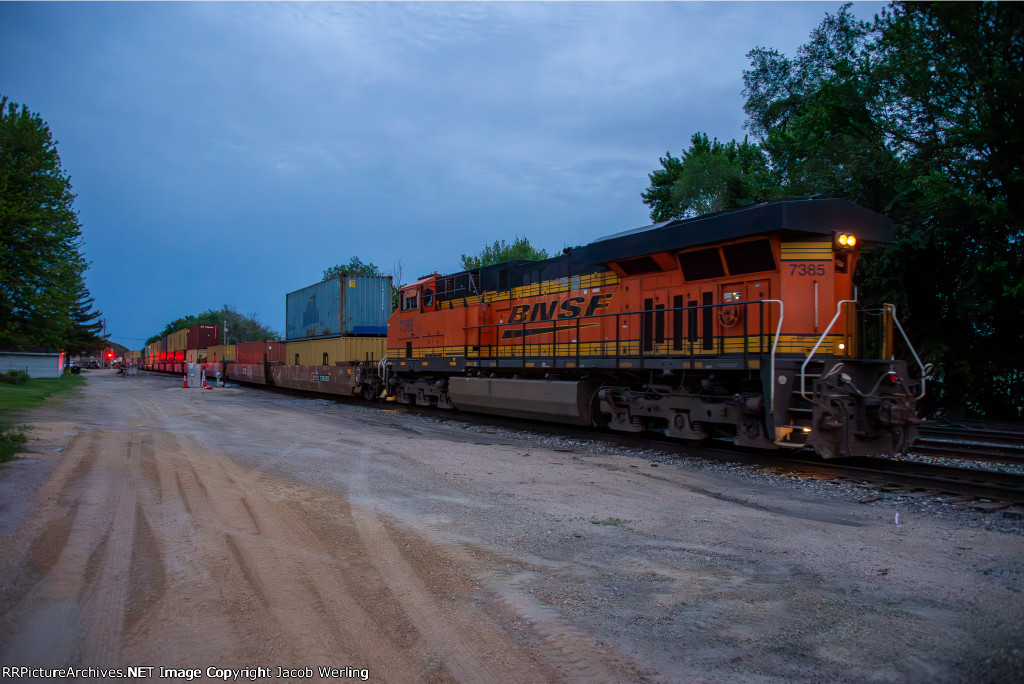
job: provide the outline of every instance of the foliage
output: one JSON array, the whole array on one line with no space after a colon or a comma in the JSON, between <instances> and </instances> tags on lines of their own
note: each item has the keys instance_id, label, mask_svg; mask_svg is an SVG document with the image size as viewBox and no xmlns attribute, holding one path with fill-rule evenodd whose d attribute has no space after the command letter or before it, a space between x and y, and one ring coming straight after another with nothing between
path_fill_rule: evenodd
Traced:
<instances>
[{"instance_id":1,"label":"foliage","mask_svg":"<svg viewBox=\"0 0 1024 684\"><path fill-rule=\"evenodd\" d=\"M22 371L12 371L1 377L6 378L16 377L21 381L16 383L0 382L0 462L11 460L21 449L26 440L24 428L10 425L11 412L37 407L52 395L69 392L81 386L86 381L79 376L66 375L60 378L30 378Z\"/></svg>"},{"instance_id":2,"label":"foliage","mask_svg":"<svg viewBox=\"0 0 1024 684\"><path fill-rule=\"evenodd\" d=\"M6 462L12 460L17 453L22 450L22 445L28 440L22 428L15 427L7 428L0 426L0 463Z\"/></svg>"},{"instance_id":3,"label":"foliage","mask_svg":"<svg viewBox=\"0 0 1024 684\"><path fill-rule=\"evenodd\" d=\"M327 280L341 276L347 275L381 277L385 275L377 266L372 263L364 263L357 257L353 256L347 263L337 265L327 269L323 273L322 280Z\"/></svg>"},{"instance_id":4,"label":"foliage","mask_svg":"<svg viewBox=\"0 0 1024 684\"><path fill-rule=\"evenodd\" d=\"M28 373L22 370L13 369L4 374L0 374L0 383L3 383L15 385L20 385L26 383L29 379Z\"/></svg>"},{"instance_id":5,"label":"foliage","mask_svg":"<svg viewBox=\"0 0 1024 684\"><path fill-rule=\"evenodd\" d=\"M34 346L62 348L73 325L70 314L80 293L81 276L88 266L81 253L81 229L73 204L74 199L69 178L63 169L49 128L39 115L0 96L0 348L20 348Z\"/></svg>"},{"instance_id":6,"label":"foliage","mask_svg":"<svg viewBox=\"0 0 1024 684\"><path fill-rule=\"evenodd\" d=\"M485 245L479 254L473 256L462 254L460 258L462 269L471 270L494 264L512 260L543 260L549 258L547 251L543 249L538 250L532 246L526 237L516 237L512 244L508 244L503 240L496 241L492 244Z\"/></svg>"},{"instance_id":7,"label":"foliage","mask_svg":"<svg viewBox=\"0 0 1024 684\"><path fill-rule=\"evenodd\" d=\"M32 378L26 383L17 385L9 384L0 384L0 427L6 425L10 411L29 409L42 405L47 398L53 395L67 393L79 388L85 381L83 377L66 374L59 378Z\"/></svg>"},{"instance_id":8,"label":"foliage","mask_svg":"<svg viewBox=\"0 0 1024 684\"><path fill-rule=\"evenodd\" d=\"M402 285L402 274L403 268L400 262L395 265L389 273L385 274L381 269L371 262L364 263L357 257L351 257L348 263L338 265L328 269L323 272L322 280L327 280L341 276L350 275L380 277L390 276L392 280L392 310L398 309L400 293Z\"/></svg>"},{"instance_id":9,"label":"foliage","mask_svg":"<svg viewBox=\"0 0 1024 684\"><path fill-rule=\"evenodd\" d=\"M747 205L769 198L774 189L764 153L758 145L750 143L745 139L741 144L734 140L726 144L715 139L711 142L705 133L695 133L691 140L691 146L677 158L668 153L660 161L662 168L649 174L651 185L642 195L644 203L651 207L651 219L656 222L677 218L687 218Z\"/></svg>"},{"instance_id":10,"label":"foliage","mask_svg":"<svg viewBox=\"0 0 1024 684\"><path fill-rule=\"evenodd\" d=\"M224 327L226 322L227 337L228 343L281 339L281 334L259 322L257 311L247 315L239 313L233 306L225 304L221 309L215 310L211 309L196 315L190 315L176 319L168 323L160 333L146 340L147 345L174 332L199 324L220 325L222 340L224 336Z\"/></svg>"},{"instance_id":11,"label":"foliage","mask_svg":"<svg viewBox=\"0 0 1024 684\"><path fill-rule=\"evenodd\" d=\"M993 416L1020 417L1016 396L1022 392L1019 355L1024 342L1024 182L1020 164L1024 142L1024 6L1014 3L895 3L870 22L857 21L846 6L826 17L792 59L761 46L748 54L752 68L744 72L746 123L766 161L767 172L756 165L738 174L767 197L824 194L843 198L891 217L896 229L894 242L864 249L857 275L862 302L895 302L907 332L927 361L936 363L938 398L951 410L965 409ZM697 183L681 182L683 163L708 153L698 133L688 155L661 160L663 168L651 174L652 185L644 196L655 220L689 210L700 211L704 197L721 196L721 178L698 163Z\"/></svg>"},{"instance_id":12,"label":"foliage","mask_svg":"<svg viewBox=\"0 0 1024 684\"><path fill-rule=\"evenodd\" d=\"M84 282L79 276L75 301L69 309L70 326L65 336L64 348L66 352L73 356L85 355L111 345L109 341L102 337L103 324L100 319L101 313L92 310L94 299L89 293L85 286Z\"/></svg>"}]
</instances>

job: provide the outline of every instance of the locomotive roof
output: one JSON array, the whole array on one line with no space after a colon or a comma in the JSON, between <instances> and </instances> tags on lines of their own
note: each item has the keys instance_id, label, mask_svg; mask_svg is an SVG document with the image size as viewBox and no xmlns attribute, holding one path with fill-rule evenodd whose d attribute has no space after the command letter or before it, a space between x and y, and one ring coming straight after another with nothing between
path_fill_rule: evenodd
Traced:
<instances>
[{"instance_id":1,"label":"locomotive roof","mask_svg":"<svg viewBox=\"0 0 1024 684\"><path fill-rule=\"evenodd\" d=\"M475 286L482 290L502 290L500 271L506 271L505 285L513 287L569 276L604 271L608 263L665 251L673 251L740 238L779 232L786 233L831 236L835 230L854 233L861 242L890 242L893 234L892 222L886 217L842 199L815 197L777 200L688 219L674 219L610 235L544 260L515 260L492 264L472 271L479 274L479 282L473 281L471 291ZM444 277L451 278L467 277L468 271L458 271ZM428 276L405 287L411 287L435 276Z\"/></svg>"},{"instance_id":2,"label":"locomotive roof","mask_svg":"<svg viewBox=\"0 0 1024 684\"><path fill-rule=\"evenodd\" d=\"M603 237L573 251L573 259L585 263L605 263L622 259L768 233L783 232L829 235L838 230L855 234L863 242L887 242L892 240L893 230L892 221L882 215L841 199L816 197L810 198L777 200L687 219L674 219Z\"/></svg>"}]
</instances>

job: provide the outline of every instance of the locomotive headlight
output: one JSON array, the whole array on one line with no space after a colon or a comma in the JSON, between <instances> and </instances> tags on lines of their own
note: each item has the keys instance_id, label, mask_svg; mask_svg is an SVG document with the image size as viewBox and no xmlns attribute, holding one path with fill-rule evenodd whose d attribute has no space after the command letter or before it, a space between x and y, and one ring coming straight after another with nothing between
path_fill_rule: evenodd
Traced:
<instances>
[{"instance_id":1,"label":"locomotive headlight","mask_svg":"<svg viewBox=\"0 0 1024 684\"><path fill-rule=\"evenodd\" d=\"M837 250L842 251L847 251L851 250L856 246L857 242L856 236L848 233L837 233L834 234L834 245Z\"/></svg>"}]
</instances>

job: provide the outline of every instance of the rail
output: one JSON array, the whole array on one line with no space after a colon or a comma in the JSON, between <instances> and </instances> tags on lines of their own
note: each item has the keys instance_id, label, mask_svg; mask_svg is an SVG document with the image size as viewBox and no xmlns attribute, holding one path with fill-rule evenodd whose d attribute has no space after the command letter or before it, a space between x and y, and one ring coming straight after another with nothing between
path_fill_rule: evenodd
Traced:
<instances>
[{"instance_id":1,"label":"rail","mask_svg":"<svg viewBox=\"0 0 1024 684\"><path fill-rule=\"evenodd\" d=\"M755 355L761 369L768 360L771 377L770 402L774 403L775 363L779 350L784 319L784 303L777 299L759 299L735 303L721 303L579 316L465 326L467 332L476 331L476 345L472 344L468 334L465 344L459 348L465 358L483 360L519 360L525 365L528 360L550 360L552 368L557 367L557 359L572 360L578 369L582 357L589 359L614 359L618 366L624 359L657 360L689 359L691 364L708 355L742 353L744 367L750 367L749 356ZM737 306L742 307L742 335L734 337L732 350L727 352L726 335L717 334L710 327L714 311ZM605 319L615 326L614 336L606 329L603 338L585 342L580 339L581 328L596 325ZM774 334L766 328L766 308L778 304L779 312ZM453 350L439 348L434 350L417 350L416 358L448 356ZM632 328L639 321L640 336L622 338L622 328ZM559 342L556 336L570 332L576 333L571 341ZM548 341L528 343L528 338L543 335ZM751 319L749 312L753 306L757 306L758 318ZM671 324L666 317L672 315Z\"/></svg>"}]
</instances>

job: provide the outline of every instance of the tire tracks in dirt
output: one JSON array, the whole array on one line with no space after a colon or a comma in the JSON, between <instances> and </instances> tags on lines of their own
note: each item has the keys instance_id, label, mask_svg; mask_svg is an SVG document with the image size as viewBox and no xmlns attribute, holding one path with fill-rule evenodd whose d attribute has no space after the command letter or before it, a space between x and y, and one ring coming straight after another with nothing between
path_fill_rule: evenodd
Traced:
<instances>
[{"instance_id":1,"label":"tire tracks in dirt","mask_svg":"<svg viewBox=\"0 0 1024 684\"><path fill-rule=\"evenodd\" d=\"M596 681L618 679L618 665L569 632L523 632L509 608L473 579L481 574L479 557L392 521L372 508L313 487L262 473L199 445L180 424L194 413L169 404L187 395L165 389L118 401L113 386L90 387L92 404L115 416L103 424L81 425L41 491L35 512L14 537L3 542L5 579L0 594L0 663L11 665L121 667L128 663L159 663L174 667L318 666L368 668L376 681ZM360 468L347 476L358 499L374 496ZM229 407L224 420L241 420L242 407Z\"/></svg>"}]
</instances>

